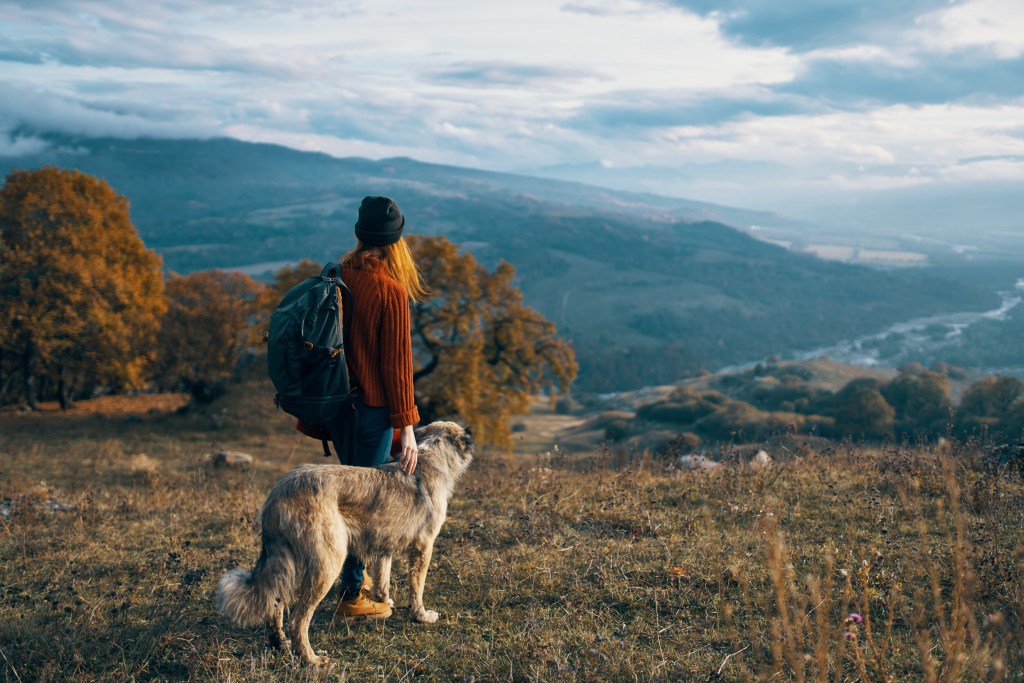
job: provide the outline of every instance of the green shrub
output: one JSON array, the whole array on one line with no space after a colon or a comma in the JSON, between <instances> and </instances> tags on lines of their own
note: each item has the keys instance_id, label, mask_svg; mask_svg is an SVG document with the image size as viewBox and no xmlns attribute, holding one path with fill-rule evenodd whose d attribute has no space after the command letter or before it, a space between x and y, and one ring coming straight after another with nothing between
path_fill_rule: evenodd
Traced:
<instances>
[{"instance_id":1,"label":"green shrub","mask_svg":"<svg viewBox=\"0 0 1024 683\"><path fill-rule=\"evenodd\" d=\"M686 425L691 424L713 411L715 407L700 403L660 402L641 407L637 412L638 419L676 425Z\"/></svg>"},{"instance_id":2,"label":"green shrub","mask_svg":"<svg viewBox=\"0 0 1024 683\"><path fill-rule=\"evenodd\" d=\"M629 437L632 432L630 421L623 419L616 419L609 422L605 428L604 439L609 442L619 442Z\"/></svg>"}]
</instances>

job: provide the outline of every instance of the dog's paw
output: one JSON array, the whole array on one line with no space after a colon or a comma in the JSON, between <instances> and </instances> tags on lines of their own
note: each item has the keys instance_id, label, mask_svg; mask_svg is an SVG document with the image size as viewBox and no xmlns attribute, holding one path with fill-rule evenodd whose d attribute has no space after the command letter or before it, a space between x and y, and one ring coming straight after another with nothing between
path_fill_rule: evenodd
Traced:
<instances>
[{"instance_id":1,"label":"dog's paw","mask_svg":"<svg viewBox=\"0 0 1024 683\"><path fill-rule=\"evenodd\" d=\"M385 597L378 595L373 595L373 601L387 604L394 609L395 606L395 601L390 597Z\"/></svg>"},{"instance_id":2,"label":"dog's paw","mask_svg":"<svg viewBox=\"0 0 1024 683\"><path fill-rule=\"evenodd\" d=\"M305 653L299 653L302 663L308 666L315 666L317 667L329 665L332 661L327 652L323 650L313 651L311 650Z\"/></svg>"},{"instance_id":3,"label":"dog's paw","mask_svg":"<svg viewBox=\"0 0 1024 683\"><path fill-rule=\"evenodd\" d=\"M439 616L438 611L422 609L422 608L413 613L414 620L420 623L432 624L438 621Z\"/></svg>"}]
</instances>

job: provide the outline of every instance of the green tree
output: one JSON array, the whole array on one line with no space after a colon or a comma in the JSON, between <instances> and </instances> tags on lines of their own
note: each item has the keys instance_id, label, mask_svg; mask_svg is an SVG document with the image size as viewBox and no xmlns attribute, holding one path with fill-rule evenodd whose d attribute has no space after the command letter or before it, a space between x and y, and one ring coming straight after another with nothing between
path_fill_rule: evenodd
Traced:
<instances>
[{"instance_id":1,"label":"green tree","mask_svg":"<svg viewBox=\"0 0 1024 683\"><path fill-rule=\"evenodd\" d=\"M1001 430L1007 439L1020 441L1024 441L1024 399L1020 399L1011 404L1000 424Z\"/></svg>"},{"instance_id":2,"label":"green tree","mask_svg":"<svg viewBox=\"0 0 1024 683\"><path fill-rule=\"evenodd\" d=\"M156 328L163 309L161 261L155 253L146 249L130 220L128 201L103 181L80 172L46 167L33 171L15 171L8 175L0 196L0 242L3 246L0 274L0 344L2 351L0 358L0 402L23 401L34 408L38 399L56 397L64 409L78 396L87 395L100 385L127 388L142 386L151 359Z\"/></svg>"},{"instance_id":3,"label":"green tree","mask_svg":"<svg viewBox=\"0 0 1024 683\"><path fill-rule=\"evenodd\" d=\"M1005 376L1001 377L987 377L971 385L964 393L957 412L957 428L962 435L969 436L979 432L988 432L998 437L1004 436L1004 427L1014 420L1016 413L1013 409L1015 403L1024 398L1024 382L1014 377Z\"/></svg>"},{"instance_id":4,"label":"green tree","mask_svg":"<svg viewBox=\"0 0 1024 683\"><path fill-rule=\"evenodd\" d=\"M182 388L189 392L196 403L208 403L223 393L224 383L232 374L245 347L253 341L254 322L262 312L263 294L267 288L243 274L215 270L194 273L184 277L174 275L168 280L166 289L167 311L162 320L157 364L159 381L166 388Z\"/></svg>"},{"instance_id":5,"label":"green tree","mask_svg":"<svg viewBox=\"0 0 1024 683\"><path fill-rule=\"evenodd\" d=\"M852 380L834 396L835 415L835 431L837 435L869 439L878 439L891 438L894 434L895 412L881 393L879 384L872 379Z\"/></svg>"},{"instance_id":6,"label":"green tree","mask_svg":"<svg viewBox=\"0 0 1024 683\"><path fill-rule=\"evenodd\" d=\"M881 393L894 410L895 416L895 432L897 436L928 435L944 434L952 406L949 396L949 379L941 374L925 370L918 366L904 370L882 389Z\"/></svg>"}]
</instances>

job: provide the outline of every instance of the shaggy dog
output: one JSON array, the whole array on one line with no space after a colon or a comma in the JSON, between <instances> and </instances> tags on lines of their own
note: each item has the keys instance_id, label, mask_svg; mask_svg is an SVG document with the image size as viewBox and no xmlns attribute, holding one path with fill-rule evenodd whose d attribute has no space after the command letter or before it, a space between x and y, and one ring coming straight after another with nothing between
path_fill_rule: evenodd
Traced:
<instances>
[{"instance_id":1,"label":"shaggy dog","mask_svg":"<svg viewBox=\"0 0 1024 683\"><path fill-rule=\"evenodd\" d=\"M438 614L423 607L423 589L435 539L441 529L455 484L472 460L473 444L471 433L452 422L435 422L417 431L419 458L415 473L406 476L395 462L374 468L305 464L292 470L274 486L262 508L262 551L252 572L235 568L220 579L215 596L218 611L242 627L266 623L271 646L285 647L284 614L289 609L289 632L299 655L309 664L318 664L321 660L309 645L308 628L314 612L337 578L348 552L353 552L370 567L376 602L390 602L389 589L392 556L408 552L412 619L425 623L436 622Z\"/></svg>"}]
</instances>

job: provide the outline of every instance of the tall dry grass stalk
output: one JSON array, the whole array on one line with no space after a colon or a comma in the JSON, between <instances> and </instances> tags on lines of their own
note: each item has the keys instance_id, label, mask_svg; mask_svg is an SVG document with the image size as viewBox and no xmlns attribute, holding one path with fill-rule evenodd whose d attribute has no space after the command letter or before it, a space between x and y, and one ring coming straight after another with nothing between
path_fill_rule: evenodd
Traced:
<instances>
[{"instance_id":1,"label":"tall dry grass stalk","mask_svg":"<svg viewBox=\"0 0 1024 683\"><path fill-rule=\"evenodd\" d=\"M779 517L769 511L760 518L766 576L772 600L763 592L758 602L744 588L744 611L752 614L762 609L770 615L769 667L755 666L743 670L745 680L768 680L779 676L796 681L842 681L853 677L865 681L919 680L936 682L1005 680L1012 665L1017 676L1024 676L1020 651L1024 644L1019 628L1010 628L1009 622L1020 625L1022 610L1020 585L1008 575L1004 586L1013 592L1017 601L993 612L993 595L982 594L993 586L980 586L973 562L980 556L970 539L972 520L964 509L961 482L983 476L947 455L928 456L905 451L899 468L919 468L938 475L930 481L932 496L922 495L922 482L916 475L907 479L898 497L905 507L901 514L916 525L917 539L903 547L895 575L879 549L864 547L856 551L863 559L849 567L836 569L830 552L821 557L820 571L807 574L802 586L797 583L792 559ZM907 639L916 647L916 658L907 658ZM747 640L752 644L764 639L752 631ZM1003 515L1005 510L987 510L991 515ZM1020 547L1015 548L1019 573ZM1022 511L1014 508L1013 513L1019 520ZM902 486L904 482L894 481L888 484Z\"/></svg>"}]
</instances>

